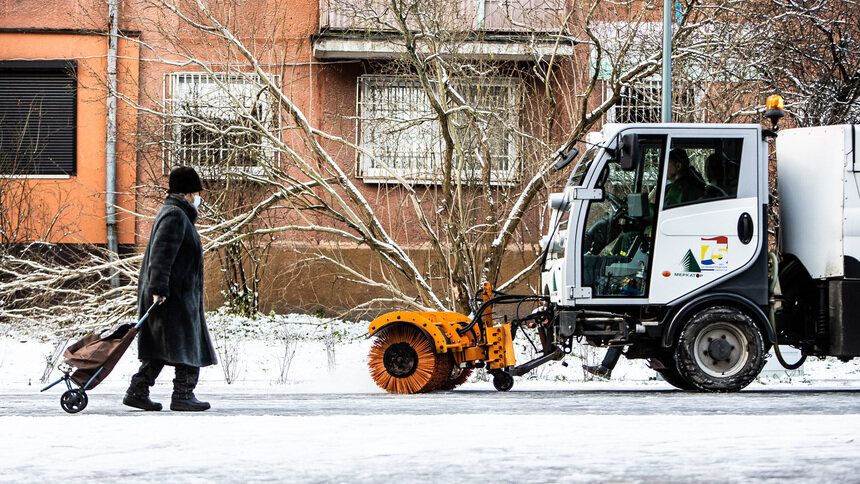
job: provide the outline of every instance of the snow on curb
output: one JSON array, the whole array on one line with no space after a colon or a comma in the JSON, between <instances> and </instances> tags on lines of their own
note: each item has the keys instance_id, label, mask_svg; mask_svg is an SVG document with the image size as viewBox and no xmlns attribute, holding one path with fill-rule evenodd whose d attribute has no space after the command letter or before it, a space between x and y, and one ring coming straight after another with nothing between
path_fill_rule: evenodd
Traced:
<instances>
[{"instance_id":1,"label":"snow on curb","mask_svg":"<svg viewBox=\"0 0 860 484\"><path fill-rule=\"evenodd\" d=\"M277 390L292 393L356 393L381 392L370 379L366 367L371 340L366 338L367 322L354 322L297 314L259 316L253 319L234 316L220 310L206 315L219 355L219 365L202 369L200 387L217 385L221 391ZM613 372L612 381L589 381L581 368L581 364L599 364L604 350L575 344L573 354L566 357L567 367L560 362L552 362L517 380L516 389L569 388L609 389L635 387L669 388L643 360L621 361ZM28 333L0 326L0 389L40 387L43 374L49 368L48 361L60 343L70 344L74 340L59 342L57 335ZM811 358L799 372L786 372L769 361L768 368L749 388L812 387L860 387L860 359L844 363L832 358L821 360ZM110 391L123 391L138 365L136 345L132 346L108 378L100 387ZM526 339L517 339L517 361L525 361L535 356L535 351ZM492 386L477 373L463 388L487 389ZM157 385L171 385L172 371L166 368ZM58 378L59 372L52 368L50 379ZM293 351L292 361L284 360ZM232 384L226 382L228 374Z\"/></svg>"}]
</instances>

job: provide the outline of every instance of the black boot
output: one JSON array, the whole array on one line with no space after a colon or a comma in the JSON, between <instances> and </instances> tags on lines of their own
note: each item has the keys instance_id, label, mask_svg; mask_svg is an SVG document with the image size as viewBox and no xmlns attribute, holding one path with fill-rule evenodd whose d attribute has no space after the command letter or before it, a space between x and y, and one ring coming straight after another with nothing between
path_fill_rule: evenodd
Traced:
<instances>
[{"instance_id":1,"label":"black boot","mask_svg":"<svg viewBox=\"0 0 860 484\"><path fill-rule=\"evenodd\" d=\"M131 383L123 400L124 405L148 411L160 411L162 408L162 404L151 400L149 396L149 388L154 385L156 379L163 367L163 363L155 361L143 360L141 366L137 374L132 377Z\"/></svg>"},{"instance_id":2,"label":"black boot","mask_svg":"<svg viewBox=\"0 0 860 484\"><path fill-rule=\"evenodd\" d=\"M587 372L600 378L606 379L610 379L612 370L602 365L596 366L583 365L583 369Z\"/></svg>"},{"instance_id":3,"label":"black boot","mask_svg":"<svg viewBox=\"0 0 860 484\"><path fill-rule=\"evenodd\" d=\"M199 368L182 365L176 365L176 376L174 380L174 389L170 409L174 411L204 411L210 408L210 403L197 400L193 393L193 391L197 384L199 376Z\"/></svg>"},{"instance_id":4,"label":"black boot","mask_svg":"<svg viewBox=\"0 0 860 484\"><path fill-rule=\"evenodd\" d=\"M159 411L163 409L162 404L151 400L148 395L144 396L138 396L127 393L122 401L124 405L147 411Z\"/></svg>"}]
</instances>

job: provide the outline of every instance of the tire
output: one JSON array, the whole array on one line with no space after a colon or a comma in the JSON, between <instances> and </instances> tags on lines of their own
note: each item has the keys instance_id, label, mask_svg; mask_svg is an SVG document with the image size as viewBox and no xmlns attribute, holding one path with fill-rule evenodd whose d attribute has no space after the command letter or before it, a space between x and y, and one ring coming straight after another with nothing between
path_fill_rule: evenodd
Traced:
<instances>
[{"instance_id":1,"label":"tire","mask_svg":"<svg viewBox=\"0 0 860 484\"><path fill-rule=\"evenodd\" d=\"M692 384L681 376L675 368L656 370L665 381L676 388L686 391L690 391L697 390L696 386Z\"/></svg>"},{"instance_id":2,"label":"tire","mask_svg":"<svg viewBox=\"0 0 860 484\"><path fill-rule=\"evenodd\" d=\"M88 398L85 392L80 389L75 389L71 390L68 390L61 395L61 408L66 412L72 414L77 413L85 409L88 403Z\"/></svg>"},{"instance_id":3,"label":"tire","mask_svg":"<svg viewBox=\"0 0 860 484\"><path fill-rule=\"evenodd\" d=\"M765 346L761 332L752 319L746 314L735 308L727 306L715 306L696 313L687 321L680 335L675 352L675 359L678 376L690 383L696 389L708 392L733 392L741 390L752 382L760 372L765 363Z\"/></svg>"},{"instance_id":4,"label":"tire","mask_svg":"<svg viewBox=\"0 0 860 484\"><path fill-rule=\"evenodd\" d=\"M493 374L493 384L495 389L500 392L506 392L512 389L514 384L514 380L513 376L506 372L503 371L499 371Z\"/></svg>"},{"instance_id":5,"label":"tire","mask_svg":"<svg viewBox=\"0 0 860 484\"><path fill-rule=\"evenodd\" d=\"M671 355L670 357L654 358L648 361L659 363L655 365L652 362L651 366L666 382L678 389L688 391L698 390L697 387L692 384L683 377L682 377L678 371L673 357Z\"/></svg>"}]
</instances>

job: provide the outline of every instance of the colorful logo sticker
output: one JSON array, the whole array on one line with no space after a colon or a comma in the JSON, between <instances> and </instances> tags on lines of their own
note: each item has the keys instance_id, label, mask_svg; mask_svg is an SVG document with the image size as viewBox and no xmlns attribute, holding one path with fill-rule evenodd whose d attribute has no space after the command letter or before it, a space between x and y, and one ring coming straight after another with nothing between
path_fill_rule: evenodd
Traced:
<instances>
[{"instance_id":1,"label":"colorful logo sticker","mask_svg":"<svg viewBox=\"0 0 860 484\"><path fill-rule=\"evenodd\" d=\"M702 238L700 270L706 272L711 271L724 271L728 270L728 237L724 236L719 236L710 238Z\"/></svg>"},{"instance_id":2,"label":"colorful logo sticker","mask_svg":"<svg viewBox=\"0 0 860 484\"><path fill-rule=\"evenodd\" d=\"M680 277L691 277L698 278L702 277L701 269L694 254L693 254L692 250L688 250L684 257L680 261L680 267L682 272L675 272L673 276ZM664 276L668 277L665 272Z\"/></svg>"},{"instance_id":3,"label":"colorful logo sticker","mask_svg":"<svg viewBox=\"0 0 860 484\"><path fill-rule=\"evenodd\" d=\"M702 271L692 251L688 250L681 262L681 267L684 272L699 273Z\"/></svg>"}]
</instances>

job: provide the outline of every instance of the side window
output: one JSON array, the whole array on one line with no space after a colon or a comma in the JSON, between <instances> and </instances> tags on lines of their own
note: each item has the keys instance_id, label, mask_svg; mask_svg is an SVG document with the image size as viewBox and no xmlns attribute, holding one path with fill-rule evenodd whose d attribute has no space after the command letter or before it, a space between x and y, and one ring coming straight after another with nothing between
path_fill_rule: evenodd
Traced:
<instances>
[{"instance_id":1,"label":"side window","mask_svg":"<svg viewBox=\"0 0 860 484\"><path fill-rule=\"evenodd\" d=\"M582 240L582 286L592 288L592 297L647 297L647 283L649 276L650 255L656 219L653 201L658 193L660 164L665 152L666 137L640 136L639 156L635 170L623 171L618 163L610 162L605 165L596 186L603 189L605 199L589 203L585 228Z\"/></svg>"},{"instance_id":2,"label":"side window","mask_svg":"<svg viewBox=\"0 0 860 484\"><path fill-rule=\"evenodd\" d=\"M735 198L737 194L738 183L743 142L742 138L672 138L666 172L664 208L720 199Z\"/></svg>"}]
</instances>

